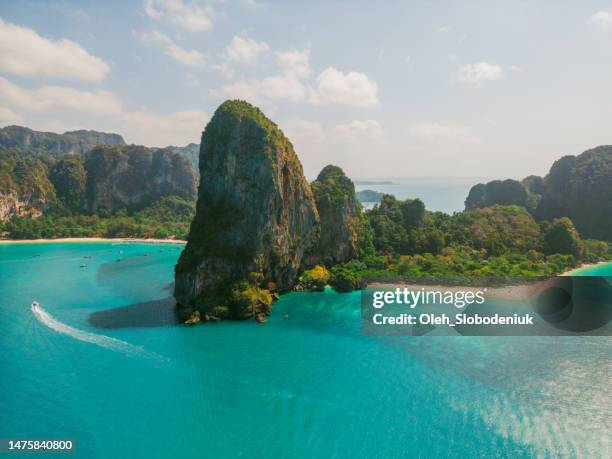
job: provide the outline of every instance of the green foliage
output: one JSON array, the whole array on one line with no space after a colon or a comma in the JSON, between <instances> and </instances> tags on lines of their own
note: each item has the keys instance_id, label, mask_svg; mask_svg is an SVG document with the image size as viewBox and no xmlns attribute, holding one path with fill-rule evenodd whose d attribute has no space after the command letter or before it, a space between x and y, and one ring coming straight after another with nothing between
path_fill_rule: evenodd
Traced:
<instances>
[{"instance_id":1,"label":"green foliage","mask_svg":"<svg viewBox=\"0 0 612 459\"><path fill-rule=\"evenodd\" d=\"M503 181L497 180L491 181L485 184L479 184L472 187L465 202L465 206L466 210L489 207L496 205L515 205L529 208L529 194L523 184L515 180L508 179Z\"/></svg>"},{"instance_id":2,"label":"green foliage","mask_svg":"<svg viewBox=\"0 0 612 459\"><path fill-rule=\"evenodd\" d=\"M36 200L41 200L47 202L52 202L55 197L55 192L53 186L48 178L48 162L45 158L27 157L22 157L11 151L0 148L0 191L10 192L13 191L23 195L30 195Z\"/></svg>"},{"instance_id":3,"label":"green foliage","mask_svg":"<svg viewBox=\"0 0 612 459\"><path fill-rule=\"evenodd\" d=\"M218 305L220 306L215 306L212 310L212 315L221 319L225 319L230 317L230 310L228 306L222 305Z\"/></svg>"},{"instance_id":4,"label":"green foliage","mask_svg":"<svg viewBox=\"0 0 612 459\"><path fill-rule=\"evenodd\" d=\"M571 256L558 256L546 257L539 253L524 254L518 253L511 253L487 258L484 251L463 247L454 249L448 248L438 255L427 254L401 257L396 269L399 276L407 278L422 277L440 277L444 278L481 276L501 278L506 277L541 276L559 273L575 265L575 259Z\"/></svg>"},{"instance_id":5,"label":"green foliage","mask_svg":"<svg viewBox=\"0 0 612 459\"><path fill-rule=\"evenodd\" d=\"M75 157L67 157L57 162L51 169L50 174L50 179L54 186L58 197L61 201L66 209L73 212L83 211L85 203L84 200L87 177L83 160Z\"/></svg>"},{"instance_id":6,"label":"green foliage","mask_svg":"<svg viewBox=\"0 0 612 459\"><path fill-rule=\"evenodd\" d=\"M353 183L344 173L340 167L332 165L328 165L322 169L317 178L312 184L312 189L318 207L322 205L327 206L332 206L336 207L340 204L345 204L350 200L354 200L355 191Z\"/></svg>"},{"instance_id":7,"label":"green foliage","mask_svg":"<svg viewBox=\"0 0 612 459\"><path fill-rule=\"evenodd\" d=\"M545 186L536 213L537 219L550 220L564 216L570 218L583 237L612 241L612 199L612 146L601 146L585 152L577 156L565 156L554 163L545 179Z\"/></svg>"},{"instance_id":8,"label":"green foliage","mask_svg":"<svg viewBox=\"0 0 612 459\"><path fill-rule=\"evenodd\" d=\"M386 195L379 205L367 213L374 232L373 242L377 252L384 254L400 254L407 255L423 253L439 253L444 247L461 245L479 249L485 249L489 255L499 255L511 251L521 252L540 248L540 228L527 211L517 206L497 206L449 215L438 212L423 212L423 218L406 218L422 214L405 212L406 203Z\"/></svg>"},{"instance_id":9,"label":"green foliage","mask_svg":"<svg viewBox=\"0 0 612 459\"><path fill-rule=\"evenodd\" d=\"M234 283L229 300L229 306L232 312L233 318L248 318L260 313L266 314L270 314L272 309L271 307L273 300L272 295L270 291L251 284L245 281Z\"/></svg>"},{"instance_id":10,"label":"green foliage","mask_svg":"<svg viewBox=\"0 0 612 459\"><path fill-rule=\"evenodd\" d=\"M388 195L384 195L381 199L379 204L367 213L373 233L373 243L377 251L383 253L410 253L415 251L415 241L413 236L409 231L420 227L424 221L424 206L420 200L413 200L399 201L394 196Z\"/></svg>"},{"instance_id":11,"label":"green foliage","mask_svg":"<svg viewBox=\"0 0 612 459\"><path fill-rule=\"evenodd\" d=\"M554 220L545 231L544 238L543 249L544 253L551 254L559 253L572 255L577 258L581 258L584 250L584 244L581 239L572 222L569 218L565 217Z\"/></svg>"},{"instance_id":12,"label":"green foliage","mask_svg":"<svg viewBox=\"0 0 612 459\"><path fill-rule=\"evenodd\" d=\"M300 278L299 281L302 286L307 289L322 291L329 281L330 277L330 273L325 267L317 264L314 268L305 271Z\"/></svg>"},{"instance_id":13,"label":"green foliage","mask_svg":"<svg viewBox=\"0 0 612 459\"><path fill-rule=\"evenodd\" d=\"M194 213L194 204L181 198L173 196L168 196L161 199L153 205L129 216L122 209L114 215L103 218L96 215L91 216L83 215L58 215L51 213L35 219L15 216L3 226L8 235L10 239L58 238L71 237L98 237L119 238L123 237L150 238L170 238L185 239Z\"/></svg>"},{"instance_id":14,"label":"green foliage","mask_svg":"<svg viewBox=\"0 0 612 459\"><path fill-rule=\"evenodd\" d=\"M346 263L336 265L331 268L330 284L337 290L345 292L363 288L365 287L366 283L362 273L366 269L366 265L356 260L352 260Z\"/></svg>"},{"instance_id":15,"label":"green foliage","mask_svg":"<svg viewBox=\"0 0 612 459\"><path fill-rule=\"evenodd\" d=\"M591 239L587 239L583 241L584 243L584 251L583 260L590 262L597 262L601 261L612 260L612 243L605 241L600 241Z\"/></svg>"}]
</instances>

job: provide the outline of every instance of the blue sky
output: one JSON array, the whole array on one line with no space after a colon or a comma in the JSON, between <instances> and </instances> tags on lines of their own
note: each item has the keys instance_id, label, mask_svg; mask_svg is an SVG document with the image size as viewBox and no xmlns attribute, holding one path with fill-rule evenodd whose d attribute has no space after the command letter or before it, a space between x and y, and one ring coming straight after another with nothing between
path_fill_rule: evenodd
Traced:
<instances>
[{"instance_id":1,"label":"blue sky","mask_svg":"<svg viewBox=\"0 0 612 459\"><path fill-rule=\"evenodd\" d=\"M148 0L129 2L14 1L0 4L0 125L18 124L58 132L80 128L119 132L128 142L156 146L198 142L202 130L219 103L235 96L255 103L284 130L294 144L310 178L328 163L338 164L354 177L516 177L545 173L554 159L598 145L612 143L612 2L442 2L324 2Z\"/></svg>"}]
</instances>

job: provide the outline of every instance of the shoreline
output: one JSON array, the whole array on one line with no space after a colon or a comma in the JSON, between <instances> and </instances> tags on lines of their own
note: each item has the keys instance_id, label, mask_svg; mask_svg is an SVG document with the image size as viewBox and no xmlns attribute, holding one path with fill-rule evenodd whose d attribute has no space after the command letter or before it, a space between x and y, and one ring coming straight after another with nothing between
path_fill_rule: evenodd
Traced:
<instances>
[{"instance_id":1,"label":"shoreline","mask_svg":"<svg viewBox=\"0 0 612 459\"><path fill-rule=\"evenodd\" d=\"M612 263L612 261L598 261L600 262L588 263L582 263L576 267L562 273L558 275L560 276L570 276L581 270L601 265L608 264Z\"/></svg>"},{"instance_id":2,"label":"shoreline","mask_svg":"<svg viewBox=\"0 0 612 459\"><path fill-rule=\"evenodd\" d=\"M81 237L74 238L39 239L7 240L0 239L0 245L5 244L29 244L52 243L98 243L102 242L125 243L137 243L160 244L186 244L187 241L174 239L123 238Z\"/></svg>"},{"instance_id":3,"label":"shoreline","mask_svg":"<svg viewBox=\"0 0 612 459\"><path fill-rule=\"evenodd\" d=\"M480 286L470 285L465 286L455 285L441 285L421 284L413 282L384 282L376 281L367 284L366 288L379 289L386 289L407 288L413 290L422 288L426 291L436 291L440 290L447 291L468 291L475 292L486 288L488 297L497 299L518 300L523 300L528 298L534 290L534 284L491 286L484 285ZM557 275L558 276L570 276L574 275L581 270L601 265L611 264L612 261L601 261L594 263L582 263L576 267Z\"/></svg>"}]
</instances>

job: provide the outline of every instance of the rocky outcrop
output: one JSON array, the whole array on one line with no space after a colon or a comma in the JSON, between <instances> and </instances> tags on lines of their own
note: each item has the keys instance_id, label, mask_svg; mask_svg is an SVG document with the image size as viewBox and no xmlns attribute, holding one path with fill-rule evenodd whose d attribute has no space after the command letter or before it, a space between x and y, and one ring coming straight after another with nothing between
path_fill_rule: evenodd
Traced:
<instances>
[{"instance_id":1,"label":"rocky outcrop","mask_svg":"<svg viewBox=\"0 0 612 459\"><path fill-rule=\"evenodd\" d=\"M512 179L508 179L503 181L498 180L491 181L485 184L477 184L470 189L468 196L465 201L465 210L471 210L479 208L490 207L494 205L517 205L530 209L528 192L522 183Z\"/></svg>"},{"instance_id":2,"label":"rocky outcrop","mask_svg":"<svg viewBox=\"0 0 612 459\"><path fill-rule=\"evenodd\" d=\"M104 216L122 208L130 212L139 210L166 196L177 196L189 201L196 200L197 180L195 170L189 159L168 149L153 150L137 146L99 146L84 156L65 156L58 160L46 154L24 155L0 148L0 221L5 221L14 215L38 217L49 209L51 205L62 212L67 211L77 214L97 214Z\"/></svg>"},{"instance_id":3,"label":"rocky outcrop","mask_svg":"<svg viewBox=\"0 0 612 459\"><path fill-rule=\"evenodd\" d=\"M612 241L612 200L608 197L612 196L612 146L601 146L584 152L577 156L565 156L555 162L546 177L528 176L521 183L514 180L496 181L476 185L471 189L465 202L467 210L492 206L498 204L513 204L525 207L540 221L566 217L570 218L582 237Z\"/></svg>"},{"instance_id":4,"label":"rocky outcrop","mask_svg":"<svg viewBox=\"0 0 612 459\"><path fill-rule=\"evenodd\" d=\"M190 143L184 147L170 146L165 148L169 150L173 153L178 154L189 159L193 166L198 172L198 165L199 157L200 145L195 143Z\"/></svg>"},{"instance_id":5,"label":"rocky outcrop","mask_svg":"<svg viewBox=\"0 0 612 459\"><path fill-rule=\"evenodd\" d=\"M582 237L612 241L612 146L601 146L587 151L577 156L565 156L554 163L544 179L544 188L535 214L538 219L552 220L561 217L569 217Z\"/></svg>"},{"instance_id":6,"label":"rocky outcrop","mask_svg":"<svg viewBox=\"0 0 612 459\"><path fill-rule=\"evenodd\" d=\"M43 214L43 212L48 208L48 203L46 199L38 194L34 193L27 193L21 194L15 191L4 191L0 190L0 221L8 221L13 215L37 217Z\"/></svg>"},{"instance_id":7,"label":"rocky outcrop","mask_svg":"<svg viewBox=\"0 0 612 459\"><path fill-rule=\"evenodd\" d=\"M48 168L46 163L36 158L22 158L15 153L0 148L0 221L5 221L14 215L38 217L55 201L54 188L48 178Z\"/></svg>"},{"instance_id":8,"label":"rocky outcrop","mask_svg":"<svg viewBox=\"0 0 612 459\"><path fill-rule=\"evenodd\" d=\"M103 211L113 211L119 208L124 208L130 211L146 206L163 196L174 195L190 200L195 199L196 189L195 171L189 160L166 149L154 151L146 147L138 146L111 147L99 145L86 156L85 169L87 177L86 188L87 210L92 213Z\"/></svg>"},{"instance_id":9,"label":"rocky outcrop","mask_svg":"<svg viewBox=\"0 0 612 459\"><path fill-rule=\"evenodd\" d=\"M175 268L175 296L179 309L190 313L194 310L213 314L216 307L225 308L231 318L245 318L268 312L272 299L269 290L285 291L292 288L307 259L317 246L319 235L319 219L311 189L303 174L302 166L291 144L278 127L257 108L243 101L226 101L217 110L203 133L199 157L200 177L196 215L192 224L187 244Z\"/></svg>"},{"instance_id":10,"label":"rocky outcrop","mask_svg":"<svg viewBox=\"0 0 612 459\"><path fill-rule=\"evenodd\" d=\"M321 224L321 234L317 254L319 263L339 263L358 257L358 236L361 208L357 201L353 182L346 176L340 167L328 165L320 173L315 181L311 184Z\"/></svg>"},{"instance_id":11,"label":"rocky outcrop","mask_svg":"<svg viewBox=\"0 0 612 459\"><path fill-rule=\"evenodd\" d=\"M70 131L63 134L36 131L22 126L8 126L0 130L0 146L17 152L21 154L36 154L45 153L57 158L67 155L81 155L90 151L98 145L125 145L124 139L118 134L86 130Z\"/></svg>"}]
</instances>

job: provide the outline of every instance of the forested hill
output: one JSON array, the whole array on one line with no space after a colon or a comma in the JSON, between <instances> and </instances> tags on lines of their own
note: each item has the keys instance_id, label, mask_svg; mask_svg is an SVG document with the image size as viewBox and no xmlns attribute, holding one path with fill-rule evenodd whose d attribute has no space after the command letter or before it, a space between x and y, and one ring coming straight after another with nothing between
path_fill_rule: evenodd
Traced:
<instances>
[{"instance_id":1,"label":"forested hill","mask_svg":"<svg viewBox=\"0 0 612 459\"><path fill-rule=\"evenodd\" d=\"M592 238L612 241L612 146L599 146L576 156L567 155L554 162L549 172L545 177L529 176L520 182L516 180L494 181L473 186L465 202L466 210L488 207L495 205L518 205L526 208L538 221L551 220L562 217L567 217L571 219L582 236Z\"/></svg>"}]
</instances>

